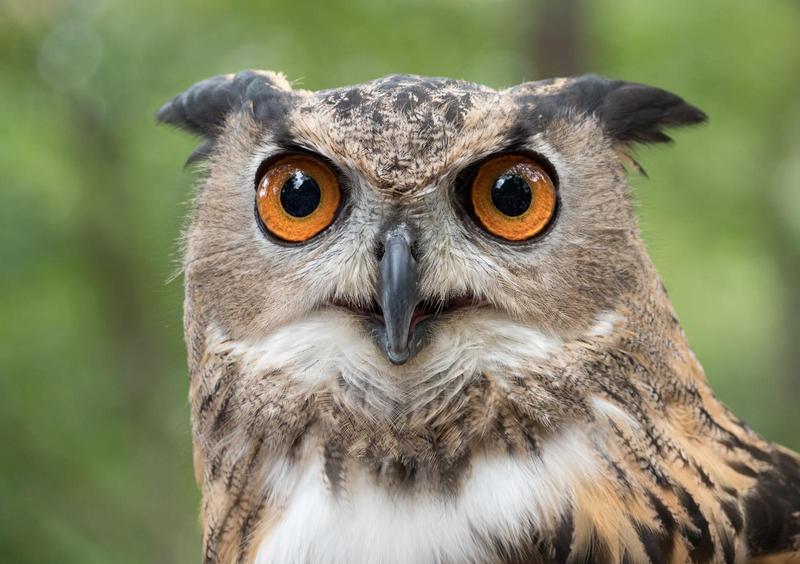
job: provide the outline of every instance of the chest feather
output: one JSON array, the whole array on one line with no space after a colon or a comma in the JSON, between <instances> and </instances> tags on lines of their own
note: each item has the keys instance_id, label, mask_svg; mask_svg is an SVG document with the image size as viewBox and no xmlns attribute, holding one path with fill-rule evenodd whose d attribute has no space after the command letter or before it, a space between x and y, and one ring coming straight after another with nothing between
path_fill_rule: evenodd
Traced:
<instances>
[{"instance_id":1,"label":"chest feather","mask_svg":"<svg viewBox=\"0 0 800 564\"><path fill-rule=\"evenodd\" d=\"M388 563L471 562L491 559L491 552L497 543L512 545L532 529L547 530L556 526L566 508L570 506L577 488L591 479L596 469L585 438L576 433L565 433L543 450L540 457L516 457L505 455L479 457L472 461L459 487L452 493L431 492L418 488L399 489L386 487L365 470L350 472L343 488L335 493L325 484L323 457L283 475L276 494L282 497L280 518L260 541L256 560L257 564L301 562L330 563L375 562Z\"/></svg>"}]
</instances>

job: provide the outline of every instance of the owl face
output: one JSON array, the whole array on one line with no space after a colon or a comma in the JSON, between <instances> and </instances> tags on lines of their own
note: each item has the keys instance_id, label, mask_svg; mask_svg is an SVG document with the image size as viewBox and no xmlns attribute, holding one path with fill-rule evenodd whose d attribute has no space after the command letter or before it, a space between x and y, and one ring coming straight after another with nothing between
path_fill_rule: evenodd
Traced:
<instances>
[{"instance_id":1,"label":"owl face","mask_svg":"<svg viewBox=\"0 0 800 564\"><path fill-rule=\"evenodd\" d=\"M590 77L528 83L500 92L469 82L396 75L351 87L315 92L292 90L280 74L248 72L204 81L165 105L158 117L204 136L205 142L195 156L207 162L186 238L185 267L188 306L203 323L234 339L255 342L271 339L296 360L301 349L310 363L333 358L390 380L413 373L424 378L479 359L508 357L511 350L536 351L538 346L585 333L613 307L619 295L637 285L645 258L631 208L623 167L630 143L668 141L661 127L701 121L704 115L672 94L645 86ZM365 373L362 380L376 386L374 376Z\"/></svg>"}]
</instances>

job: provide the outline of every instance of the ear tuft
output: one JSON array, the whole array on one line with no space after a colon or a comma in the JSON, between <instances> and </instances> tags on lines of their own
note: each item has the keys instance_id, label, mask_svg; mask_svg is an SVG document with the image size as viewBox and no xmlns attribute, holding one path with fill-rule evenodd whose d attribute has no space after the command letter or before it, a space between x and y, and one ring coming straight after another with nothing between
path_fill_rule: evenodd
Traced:
<instances>
[{"instance_id":1,"label":"ear tuft","mask_svg":"<svg viewBox=\"0 0 800 564\"><path fill-rule=\"evenodd\" d=\"M201 136L211 136L222 123L224 118L236 102L237 94L232 76L226 75L207 79L192 86L184 92L176 96L160 108L156 115L157 121L180 128Z\"/></svg>"},{"instance_id":2,"label":"ear tuft","mask_svg":"<svg viewBox=\"0 0 800 564\"><path fill-rule=\"evenodd\" d=\"M608 136L619 145L628 146L638 143L666 143L672 141L666 133L666 129L703 123L707 118L704 112L688 103L679 96L658 88L636 83L607 79L594 75L586 75L571 79L563 79L564 85L554 93L548 93L540 97L538 108L546 107L555 112L575 111L596 116ZM532 83L533 88L545 88L539 83Z\"/></svg>"},{"instance_id":3,"label":"ear tuft","mask_svg":"<svg viewBox=\"0 0 800 564\"><path fill-rule=\"evenodd\" d=\"M687 103L680 97L661 89L640 84L612 81L608 85L607 93L596 112L610 137L616 141L623 144L638 143L668 143L672 139L663 131L668 128L700 124L707 120L706 114L697 108Z\"/></svg>"},{"instance_id":4,"label":"ear tuft","mask_svg":"<svg viewBox=\"0 0 800 564\"><path fill-rule=\"evenodd\" d=\"M292 89L283 75L265 71L244 71L239 73L213 77L197 83L162 106L156 114L158 122L172 125L204 138L203 145L190 156L189 163L205 158L213 149L214 143L230 113L241 110L251 104L257 117L265 117L285 113L283 96Z\"/></svg>"}]
</instances>

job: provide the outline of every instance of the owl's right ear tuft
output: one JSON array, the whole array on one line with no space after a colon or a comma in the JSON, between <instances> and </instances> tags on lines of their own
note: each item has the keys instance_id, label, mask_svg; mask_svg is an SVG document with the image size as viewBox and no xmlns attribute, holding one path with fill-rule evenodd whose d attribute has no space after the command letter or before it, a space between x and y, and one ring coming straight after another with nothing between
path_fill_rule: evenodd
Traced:
<instances>
[{"instance_id":1,"label":"owl's right ear tuft","mask_svg":"<svg viewBox=\"0 0 800 564\"><path fill-rule=\"evenodd\" d=\"M236 74L216 76L197 83L162 106L156 114L157 121L180 128L203 138L203 143L190 157L188 162L193 162L206 157L213 149L217 138L223 129L225 121L230 114L250 107L257 119L268 121L285 114L285 95L291 91L291 87L282 74L264 71L244 71Z\"/></svg>"}]
</instances>

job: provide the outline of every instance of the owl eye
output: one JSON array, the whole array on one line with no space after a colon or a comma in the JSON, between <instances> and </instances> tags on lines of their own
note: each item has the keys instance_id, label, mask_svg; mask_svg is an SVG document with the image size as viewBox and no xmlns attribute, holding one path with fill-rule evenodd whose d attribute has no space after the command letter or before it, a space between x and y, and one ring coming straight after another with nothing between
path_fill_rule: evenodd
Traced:
<instances>
[{"instance_id":1,"label":"owl eye","mask_svg":"<svg viewBox=\"0 0 800 564\"><path fill-rule=\"evenodd\" d=\"M554 183L543 167L532 158L521 155L504 155L492 158L481 164L472 182L470 190L470 197L475 217L485 230L496 236L511 241L524 241L542 232L547 226L554 215L556 204L556 195Z\"/></svg>"},{"instance_id":2,"label":"owl eye","mask_svg":"<svg viewBox=\"0 0 800 564\"><path fill-rule=\"evenodd\" d=\"M336 215L341 198L340 188L336 175L326 163L318 158L306 155L291 155L279 159L270 165L263 174L257 185L256 203L258 214L264 226L271 234L280 239L291 242L302 242L310 239L331 225Z\"/></svg>"}]
</instances>

